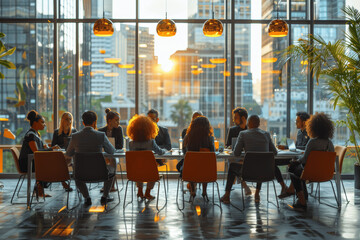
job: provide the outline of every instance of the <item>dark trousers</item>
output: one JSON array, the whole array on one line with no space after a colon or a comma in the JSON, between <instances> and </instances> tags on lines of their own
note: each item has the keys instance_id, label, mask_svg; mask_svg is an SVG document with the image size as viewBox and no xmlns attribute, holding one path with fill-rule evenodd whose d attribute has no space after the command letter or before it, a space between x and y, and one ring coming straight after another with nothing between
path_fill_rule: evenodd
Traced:
<instances>
[{"instance_id":1,"label":"dark trousers","mask_svg":"<svg viewBox=\"0 0 360 240\"><path fill-rule=\"evenodd\" d=\"M242 164L236 163L231 163L229 167L228 173L226 186L225 190L230 192L232 187L236 176L241 176ZM276 165L275 168L275 177L279 183L283 182L283 178L279 168ZM262 185L262 182L257 182L256 189L260 190Z\"/></svg>"},{"instance_id":2,"label":"dark trousers","mask_svg":"<svg viewBox=\"0 0 360 240\"><path fill-rule=\"evenodd\" d=\"M303 169L304 169L302 164L298 164L296 165L290 166L289 171L291 173L290 176L291 180L296 191L297 192L303 190L303 186L305 186L305 182L301 180L300 179L301 173L302 175Z\"/></svg>"}]
</instances>

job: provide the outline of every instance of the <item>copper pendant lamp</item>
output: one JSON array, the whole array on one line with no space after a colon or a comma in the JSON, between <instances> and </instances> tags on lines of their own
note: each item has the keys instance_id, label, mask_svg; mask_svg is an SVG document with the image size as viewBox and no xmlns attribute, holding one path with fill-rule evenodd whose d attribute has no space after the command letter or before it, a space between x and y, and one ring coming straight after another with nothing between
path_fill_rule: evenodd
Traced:
<instances>
[{"instance_id":1,"label":"copper pendant lamp","mask_svg":"<svg viewBox=\"0 0 360 240\"><path fill-rule=\"evenodd\" d=\"M222 35L223 31L223 26L220 20L214 19L214 11L213 0L212 2L212 19L210 19L205 22L203 26L203 34L208 37L219 37Z\"/></svg>"},{"instance_id":2,"label":"copper pendant lamp","mask_svg":"<svg viewBox=\"0 0 360 240\"><path fill-rule=\"evenodd\" d=\"M283 20L279 19L279 2L277 2L277 19L271 21L268 26L268 33L270 37L283 37L287 36L288 32L288 27L287 23ZM280 1L281 3L281 0Z\"/></svg>"},{"instance_id":3,"label":"copper pendant lamp","mask_svg":"<svg viewBox=\"0 0 360 240\"><path fill-rule=\"evenodd\" d=\"M174 21L170 19L167 19L167 0L165 2L165 10L166 14L165 15L165 19L160 20L157 25L156 30L158 35L162 37L171 37L176 35L177 30L176 25Z\"/></svg>"},{"instance_id":4,"label":"copper pendant lamp","mask_svg":"<svg viewBox=\"0 0 360 240\"><path fill-rule=\"evenodd\" d=\"M103 18L96 21L93 27L93 31L95 35L101 37L105 37L112 36L114 32L113 24L111 20L105 18L104 1L106 0L103 0Z\"/></svg>"}]
</instances>

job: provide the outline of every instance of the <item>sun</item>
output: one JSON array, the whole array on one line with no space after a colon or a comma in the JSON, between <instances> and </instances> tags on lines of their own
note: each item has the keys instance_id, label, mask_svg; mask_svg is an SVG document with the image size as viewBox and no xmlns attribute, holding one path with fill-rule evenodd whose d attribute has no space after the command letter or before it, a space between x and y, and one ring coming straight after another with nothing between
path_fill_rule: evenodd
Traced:
<instances>
[{"instance_id":1,"label":"sun","mask_svg":"<svg viewBox=\"0 0 360 240\"><path fill-rule=\"evenodd\" d=\"M166 60L168 61L163 61L165 62L161 63L161 69L165 72L170 72L172 69L174 65L174 63L170 60Z\"/></svg>"}]
</instances>

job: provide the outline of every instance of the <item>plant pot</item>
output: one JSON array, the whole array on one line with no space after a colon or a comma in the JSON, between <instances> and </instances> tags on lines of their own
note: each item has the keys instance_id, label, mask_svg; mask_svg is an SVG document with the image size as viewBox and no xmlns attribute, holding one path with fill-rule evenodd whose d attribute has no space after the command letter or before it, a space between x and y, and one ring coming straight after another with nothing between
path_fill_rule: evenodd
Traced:
<instances>
[{"instance_id":1,"label":"plant pot","mask_svg":"<svg viewBox=\"0 0 360 240\"><path fill-rule=\"evenodd\" d=\"M360 165L357 163L355 163L354 166L354 183L355 189L360 189Z\"/></svg>"}]
</instances>

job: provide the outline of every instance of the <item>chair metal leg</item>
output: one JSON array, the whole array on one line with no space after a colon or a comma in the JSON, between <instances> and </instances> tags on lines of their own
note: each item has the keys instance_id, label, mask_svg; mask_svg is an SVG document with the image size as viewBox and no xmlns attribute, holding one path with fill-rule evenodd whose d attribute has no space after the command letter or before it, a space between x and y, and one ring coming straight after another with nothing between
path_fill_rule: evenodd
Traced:
<instances>
[{"instance_id":1,"label":"chair metal leg","mask_svg":"<svg viewBox=\"0 0 360 240\"><path fill-rule=\"evenodd\" d=\"M22 175L22 180L19 188L17 193L17 197L19 197L19 193L21 189L26 176L27 175Z\"/></svg>"},{"instance_id":2,"label":"chair metal leg","mask_svg":"<svg viewBox=\"0 0 360 240\"><path fill-rule=\"evenodd\" d=\"M223 185L225 184L225 180L227 177L228 164L228 160L226 159L224 159L224 172Z\"/></svg>"},{"instance_id":3,"label":"chair metal leg","mask_svg":"<svg viewBox=\"0 0 360 240\"><path fill-rule=\"evenodd\" d=\"M277 194L275 185L274 181L272 181L274 189L275 197L277 204L277 208L279 208L279 204Z\"/></svg>"},{"instance_id":4,"label":"chair metal leg","mask_svg":"<svg viewBox=\"0 0 360 240\"><path fill-rule=\"evenodd\" d=\"M341 207L339 203L338 197L336 195L334 187L332 182L330 179L330 181L332 188L335 199L337 203L338 208ZM339 197L341 197L340 195Z\"/></svg>"},{"instance_id":5,"label":"chair metal leg","mask_svg":"<svg viewBox=\"0 0 360 240\"><path fill-rule=\"evenodd\" d=\"M219 200L219 206L222 214L222 206L220 198L221 198L220 195L219 186L217 182L215 182L217 187L217 191ZM216 205L215 202L214 205Z\"/></svg>"},{"instance_id":6,"label":"chair metal leg","mask_svg":"<svg viewBox=\"0 0 360 240\"><path fill-rule=\"evenodd\" d=\"M347 203L351 202L348 200L348 199L344 185L342 179L340 178L341 183L344 191Z\"/></svg>"},{"instance_id":7,"label":"chair metal leg","mask_svg":"<svg viewBox=\"0 0 360 240\"><path fill-rule=\"evenodd\" d=\"M120 192L117 179L115 175L115 177L114 180L116 185L117 191L119 201L119 205L121 201L120 198Z\"/></svg>"},{"instance_id":8,"label":"chair metal leg","mask_svg":"<svg viewBox=\"0 0 360 240\"><path fill-rule=\"evenodd\" d=\"M125 210L126 205L127 205L131 203L133 202L133 197L130 203L126 204L126 200L127 192L128 185L130 181L128 180L126 184L125 192L124 199L123 207ZM133 186L131 190L133 193Z\"/></svg>"},{"instance_id":9,"label":"chair metal leg","mask_svg":"<svg viewBox=\"0 0 360 240\"><path fill-rule=\"evenodd\" d=\"M180 211L181 211L185 208L184 197L183 182L179 177L178 179L177 189L176 202L177 206ZM180 208L178 200L179 194L179 190L180 182L181 180L181 187L182 203L182 208Z\"/></svg>"},{"instance_id":10,"label":"chair metal leg","mask_svg":"<svg viewBox=\"0 0 360 240\"><path fill-rule=\"evenodd\" d=\"M119 161L120 170L120 174L122 183L122 186L123 186L124 186L123 173L121 165L121 162ZM121 191L123 188L123 187L122 187Z\"/></svg>"},{"instance_id":11,"label":"chair metal leg","mask_svg":"<svg viewBox=\"0 0 360 240\"><path fill-rule=\"evenodd\" d=\"M22 177L22 175L20 175L16 186L14 190L14 192L11 199L11 205L13 203L13 199L17 190L19 183Z\"/></svg>"}]
</instances>

